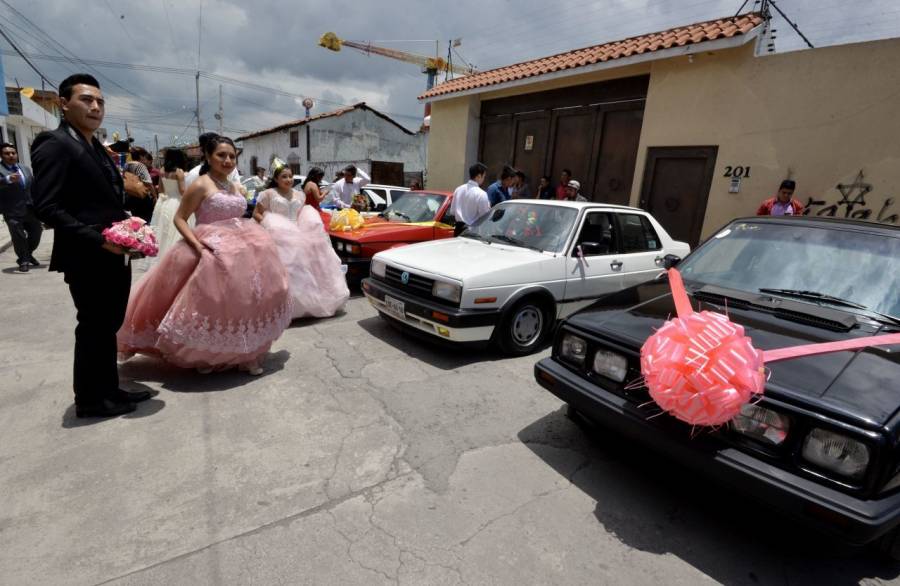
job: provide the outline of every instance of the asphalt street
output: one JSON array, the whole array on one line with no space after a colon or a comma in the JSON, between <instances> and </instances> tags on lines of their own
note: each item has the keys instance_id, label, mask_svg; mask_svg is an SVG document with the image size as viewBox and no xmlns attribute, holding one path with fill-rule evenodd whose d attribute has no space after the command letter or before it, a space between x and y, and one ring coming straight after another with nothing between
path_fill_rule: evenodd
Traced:
<instances>
[{"instance_id":1,"label":"asphalt street","mask_svg":"<svg viewBox=\"0 0 900 586\"><path fill-rule=\"evenodd\" d=\"M408 338L381 320L363 298L353 297L343 315L327 320L295 322L273 346L261 378L235 372L201 375L138 356L120 366L126 388L158 391L132 415L110 420L76 420L70 387L74 312L61 276L42 269L16 274L12 249L0 254L0 381L0 584L650 584L867 584L899 582L900 568L866 551L850 550L822 540L767 509L599 428L572 423L560 402L533 382L532 366L537 357L505 359L489 352L456 352ZM52 232L47 232L37 259L48 262Z\"/></svg>"}]
</instances>

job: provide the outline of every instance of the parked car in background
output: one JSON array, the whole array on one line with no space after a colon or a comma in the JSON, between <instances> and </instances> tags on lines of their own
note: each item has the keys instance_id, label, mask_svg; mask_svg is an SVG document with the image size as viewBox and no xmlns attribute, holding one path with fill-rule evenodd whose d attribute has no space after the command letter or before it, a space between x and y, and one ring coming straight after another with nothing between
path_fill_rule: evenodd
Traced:
<instances>
[{"instance_id":1,"label":"parked car in background","mask_svg":"<svg viewBox=\"0 0 900 586\"><path fill-rule=\"evenodd\" d=\"M452 194L447 192L428 191L408 192L402 198L396 199L383 211L367 219L364 227L351 231L329 231L330 237L337 253L348 267L347 274L348 284L357 284L368 275L372 257L379 252L408 245L413 243L453 237L455 220L449 213Z\"/></svg>"},{"instance_id":2,"label":"parked car in background","mask_svg":"<svg viewBox=\"0 0 900 586\"><path fill-rule=\"evenodd\" d=\"M900 345L818 355L767 364L767 381L763 398L748 405L727 426L702 432L660 411L640 382L640 351L644 341L676 313L667 278L663 277L606 297L562 323L556 334L551 356L535 366L536 381L569 405L570 410L661 452L684 467L726 483L784 513L857 545L877 540L896 559L900 558ZM763 217L733 221L677 265L694 307L726 313L734 323L741 324L757 349L769 350L813 343L829 342L900 332L900 226L806 217Z\"/></svg>"},{"instance_id":3,"label":"parked car in background","mask_svg":"<svg viewBox=\"0 0 900 586\"><path fill-rule=\"evenodd\" d=\"M410 191L408 187L393 186L374 184L368 184L360 190L366 196L369 203L369 209L366 213L373 214L377 214L387 209L394 201L398 200Z\"/></svg>"},{"instance_id":4,"label":"parked car in background","mask_svg":"<svg viewBox=\"0 0 900 586\"><path fill-rule=\"evenodd\" d=\"M599 297L656 277L660 273L666 256L681 257L690 252L687 243L674 241L652 216L640 209L595 203L524 200L510 200L499 205L456 238L377 253L372 263L371 277L363 282L363 291L382 316L444 340L467 343L494 341L506 354L519 355L538 351L558 320L595 301Z\"/></svg>"}]
</instances>

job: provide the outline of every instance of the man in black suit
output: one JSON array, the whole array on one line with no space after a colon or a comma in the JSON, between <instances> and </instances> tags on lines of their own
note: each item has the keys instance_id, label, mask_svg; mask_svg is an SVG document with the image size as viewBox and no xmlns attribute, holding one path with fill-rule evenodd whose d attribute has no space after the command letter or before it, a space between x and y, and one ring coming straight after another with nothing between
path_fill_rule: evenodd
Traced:
<instances>
[{"instance_id":1,"label":"man in black suit","mask_svg":"<svg viewBox=\"0 0 900 586\"><path fill-rule=\"evenodd\" d=\"M34 203L38 216L55 230L50 270L64 273L77 313L74 359L74 385L77 417L108 417L135 411L135 403L150 398L150 392L130 393L119 388L116 335L124 319L131 283L131 271L121 247L105 241L101 230L125 218L123 180L112 159L93 133L102 123L105 105L97 80L88 74L75 74L66 79L58 86L63 119L58 129L42 133L34 139L32 157L36 178L33 190Z\"/></svg>"},{"instance_id":2,"label":"man in black suit","mask_svg":"<svg viewBox=\"0 0 900 586\"><path fill-rule=\"evenodd\" d=\"M41 240L42 226L33 213L31 195L33 176L29 168L19 164L17 149L13 144L1 143L0 149L0 211L3 215L10 233L20 272L27 272L31 266L37 267L41 264L33 257L33 253L37 248Z\"/></svg>"}]
</instances>

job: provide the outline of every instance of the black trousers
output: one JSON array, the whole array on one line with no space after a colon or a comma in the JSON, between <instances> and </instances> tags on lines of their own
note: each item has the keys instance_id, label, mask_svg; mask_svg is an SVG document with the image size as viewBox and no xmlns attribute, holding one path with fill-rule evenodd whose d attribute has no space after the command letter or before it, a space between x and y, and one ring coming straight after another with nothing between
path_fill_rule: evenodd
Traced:
<instances>
[{"instance_id":1,"label":"black trousers","mask_svg":"<svg viewBox=\"0 0 900 586\"><path fill-rule=\"evenodd\" d=\"M468 225L460 221L455 222L454 231L454 237L458 237L466 228L467 226Z\"/></svg>"},{"instance_id":2,"label":"black trousers","mask_svg":"<svg viewBox=\"0 0 900 586\"><path fill-rule=\"evenodd\" d=\"M17 258L17 264L23 264L28 263L40 242L43 229L41 223L36 217L30 207L23 216L15 216L3 215L10 233L13 245Z\"/></svg>"},{"instance_id":3,"label":"black trousers","mask_svg":"<svg viewBox=\"0 0 900 586\"><path fill-rule=\"evenodd\" d=\"M73 384L76 405L91 405L111 396L119 387L117 359L117 333L123 322L126 312L131 284L131 267L125 265L123 257L105 252L102 262L77 271L66 271L65 276L77 313L77 325L75 329L75 339Z\"/></svg>"}]
</instances>

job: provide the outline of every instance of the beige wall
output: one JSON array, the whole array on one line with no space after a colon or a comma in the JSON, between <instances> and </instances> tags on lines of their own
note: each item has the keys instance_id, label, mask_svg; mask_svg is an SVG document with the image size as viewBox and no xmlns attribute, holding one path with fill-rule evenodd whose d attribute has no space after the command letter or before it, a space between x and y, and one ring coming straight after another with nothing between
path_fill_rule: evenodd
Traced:
<instances>
[{"instance_id":1,"label":"beige wall","mask_svg":"<svg viewBox=\"0 0 900 586\"><path fill-rule=\"evenodd\" d=\"M717 145L719 150L703 228L704 237L735 216L752 215L762 200L773 195L780 181L789 175L798 182L797 197L805 204L810 197L825 204L812 206L812 214L842 200L837 184L853 184L861 169L871 190L862 197L867 204L853 210L869 210L870 219L900 214L900 101L900 39L795 52L755 58L751 47L695 56L692 64L684 57L653 64L631 204L638 205L647 146ZM727 193L730 180L723 176L727 166L751 167L751 177L742 181L740 194ZM866 187L853 188L851 202ZM848 206L838 206L836 214L843 217Z\"/></svg>"},{"instance_id":2,"label":"beige wall","mask_svg":"<svg viewBox=\"0 0 900 586\"><path fill-rule=\"evenodd\" d=\"M804 204L810 197L825 204L812 206L814 214L842 200L837 184L853 184L860 170L871 189L863 196L866 206L856 205L854 213L867 210L872 220L900 215L900 39L754 57L752 43L740 48L694 55L693 62L681 57L481 94L481 100L546 90L650 72L651 76L631 203L638 204L648 146L719 146L718 156L704 224L703 237L733 217L754 213L761 200L771 196L781 180L790 174L798 183L797 194ZM471 158L473 131L477 144L479 95L434 102L428 161L429 187L450 190L461 182ZM728 194L729 179L723 176L727 165L751 167L751 177L743 180L740 193ZM837 216L843 217L847 206L837 205ZM850 200L854 200L863 187L851 191Z\"/></svg>"}]
</instances>

